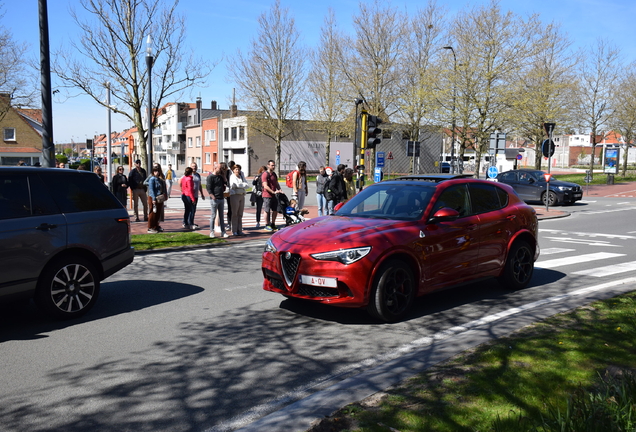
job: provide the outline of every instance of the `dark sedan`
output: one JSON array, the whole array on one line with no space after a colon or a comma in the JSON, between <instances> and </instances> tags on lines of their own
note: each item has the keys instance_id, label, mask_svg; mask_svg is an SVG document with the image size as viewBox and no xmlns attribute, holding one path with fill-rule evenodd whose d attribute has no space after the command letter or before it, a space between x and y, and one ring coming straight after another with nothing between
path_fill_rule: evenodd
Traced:
<instances>
[{"instance_id":1,"label":"dark sedan","mask_svg":"<svg viewBox=\"0 0 636 432\"><path fill-rule=\"evenodd\" d=\"M497 177L497 181L512 186L521 199L527 202L539 201L545 203L547 198L549 206L560 204L570 205L582 199L582 190L580 186L576 184L557 180L553 177L551 178L548 191L546 187L545 172L540 170L526 169L520 169L501 173Z\"/></svg>"}]
</instances>

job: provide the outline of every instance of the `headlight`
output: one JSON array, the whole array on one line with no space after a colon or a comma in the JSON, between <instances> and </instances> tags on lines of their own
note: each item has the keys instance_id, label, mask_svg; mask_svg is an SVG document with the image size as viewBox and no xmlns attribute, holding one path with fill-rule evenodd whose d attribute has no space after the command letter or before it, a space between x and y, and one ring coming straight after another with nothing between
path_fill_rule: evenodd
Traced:
<instances>
[{"instance_id":1,"label":"headlight","mask_svg":"<svg viewBox=\"0 0 636 432\"><path fill-rule=\"evenodd\" d=\"M309 255L313 258L317 260L334 261L340 262L346 265L351 264L361 259L367 255L370 251L372 247L360 247L362 248L343 249L335 251L326 252L314 254Z\"/></svg>"},{"instance_id":2,"label":"headlight","mask_svg":"<svg viewBox=\"0 0 636 432\"><path fill-rule=\"evenodd\" d=\"M271 238L267 240L264 250L264 252L270 252L274 253L278 251L271 241Z\"/></svg>"},{"instance_id":3,"label":"headlight","mask_svg":"<svg viewBox=\"0 0 636 432\"><path fill-rule=\"evenodd\" d=\"M565 186L557 186L556 189L558 189L560 191L567 191L571 190L571 187Z\"/></svg>"}]
</instances>

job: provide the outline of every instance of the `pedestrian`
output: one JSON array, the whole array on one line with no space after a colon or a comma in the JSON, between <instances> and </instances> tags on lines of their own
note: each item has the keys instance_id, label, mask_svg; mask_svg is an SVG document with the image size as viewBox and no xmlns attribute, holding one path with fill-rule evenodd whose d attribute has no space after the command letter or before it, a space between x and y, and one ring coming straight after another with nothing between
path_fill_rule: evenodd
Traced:
<instances>
[{"instance_id":1,"label":"pedestrian","mask_svg":"<svg viewBox=\"0 0 636 432\"><path fill-rule=\"evenodd\" d=\"M94 172L100 179L103 184L105 184L105 178L103 174L100 166L95 166L94 171Z\"/></svg>"},{"instance_id":2,"label":"pedestrian","mask_svg":"<svg viewBox=\"0 0 636 432\"><path fill-rule=\"evenodd\" d=\"M256 228L260 229L261 211L262 213L263 200L262 191L263 193L262 176L263 172L267 171L267 167L262 165L259 169L252 182L253 186L251 197L251 204L256 206Z\"/></svg>"},{"instance_id":3,"label":"pedestrian","mask_svg":"<svg viewBox=\"0 0 636 432\"><path fill-rule=\"evenodd\" d=\"M86 166L83 164L79 164L78 168L77 169L77 170L86 171Z\"/></svg>"},{"instance_id":4,"label":"pedestrian","mask_svg":"<svg viewBox=\"0 0 636 432\"><path fill-rule=\"evenodd\" d=\"M269 160L267 165L268 169L262 174L263 196L263 209L266 214L266 225L265 229L269 231L274 231L277 229L275 224L278 211L278 203L277 194L281 194L281 191L277 176L275 172L275 163L273 160Z\"/></svg>"},{"instance_id":5,"label":"pedestrian","mask_svg":"<svg viewBox=\"0 0 636 432\"><path fill-rule=\"evenodd\" d=\"M328 214L327 206L327 202L325 197L324 192L325 185L328 179L324 166L319 166L319 173L316 178L316 194L318 209L318 216L323 216Z\"/></svg>"},{"instance_id":6,"label":"pedestrian","mask_svg":"<svg viewBox=\"0 0 636 432\"><path fill-rule=\"evenodd\" d=\"M176 179L175 171L172 169L172 165L168 163L168 168L165 174L165 176L167 187L167 198L169 198L170 197L173 183Z\"/></svg>"},{"instance_id":7,"label":"pedestrian","mask_svg":"<svg viewBox=\"0 0 636 432\"><path fill-rule=\"evenodd\" d=\"M215 237L215 232L218 232L220 237L227 239L228 235L225 231L224 209L225 199L224 194L228 186L226 180L225 170L226 164L222 162L207 178L206 183L206 187L209 197L211 210L210 221L210 237ZM217 214L218 216L220 228L219 229L215 229Z\"/></svg>"},{"instance_id":8,"label":"pedestrian","mask_svg":"<svg viewBox=\"0 0 636 432\"><path fill-rule=\"evenodd\" d=\"M67 168L66 167L64 162L60 162L59 164L59 168L63 169Z\"/></svg>"},{"instance_id":9,"label":"pedestrian","mask_svg":"<svg viewBox=\"0 0 636 432\"><path fill-rule=\"evenodd\" d=\"M345 201L347 197L346 185L344 181L344 172L347 165L341 164L337 166L337 171L333 175L329 183L329 192L332 198L333 204L331 208L330 207L331 213L329 214L333 214L334 209L337 204Z\"/></svg>"},{"instance_id":10,"label":"pedestrian","mask_svg":"<svg viewBox=\"0 0 636 432\"><path fill-rule=\"evenodd\" d=\"M117 166L117 173L113 176L112 185L114 194L125 208L127 208L127 204L126 202L127 198L128 180L124 173L124 169L123 166Z\"/></svg>"},{"instance_id":11,"label":"pedestrian","mask_svg":"<svg viewBox=\"0 0 636 432\"><path fill-rule=\"evenodd\" d=\"M194 197L195 197L194 201L192 219L192 225L194 230L199 228L198 224L194 224L194 219L196 212L199 195L202 200L206 200L205 199L203 192L201 177L199 173L197 172L198 166L197 164L193 162L190 167L193 169L192 175L192 179L194 184Z\"/></svg>"},{"instance_id":12,"label":"pedestrian","mask_svg":"<svg viewBox=\"0 0 636 432\"><path fill-rule=\"evenodd\" d=\"M132 193L133 205L133 209L135 217L135 222L140 222L138 204L139 200L141 201L143 208L143 220L148 222L148 206L146 188L144 182L147 177L146 170L141 167L141 160L135 160L135 168L130 171L128 178L128 185L130 186Z\"/></svg>"},{"instance_id":13,"label":"pedestrian","mask_svg":"<svg viewBox=\"0 0 636 432\"><path fill-rule=\"evenodd\" d=\"M19 160L19 161L17 165L18 166L26 166L26 164L24 160Z\"/></svg>"},{"instance_id":14,"label":"pedestrian","mask_svg":"<svg viewBox=\"0 0 636 432\"><path fill-rule=\"evenodd\" d=\"M326 212L327 215L332 215L334 206L333 200L331 194L329 191L329 185L333 176L334 172L331 167L328 166L325 168L326 178L324 190L323 190L327 207Z\"/></svg>"},{"instance_id":15,"label":"pedestrian","mask_svg":"<svg viewBox=\"0 0 636 432\"><path fill-rule=\"evenodd\" d=\"M241 170L241 165L235 164L233 169L233 173L230 179L230 200L232 204L233 211L232 216L232 229L234 237L243 235L242 230L242 220L244 209L246 188L249 186Z\"/></svg>"},{"instance_id":16,"label":"pedestrian","mask_svg":"<svg viewBox=\"0 0 636 432\"><path fill-rule=\"evenodd\" d=\"M161 208L161 210L159 213L159 220L163 223L165 216L165 203L169 198L167 190L166 180L162 169L160 164L156 163L152 166L158 170L158 178L161 179L162 191L161 193L164 195L164 204Z\"/></svg>"},{"instance_id":17,"label":"pedestrian","mask_svg":"<svg viewBox=\"0 0 636 432\"><path fill-rule=\"evenodd\" d=\"M195 201L193 176L192 178L193 169L190 167L186 167L184 174L180 181L180 185L182 192L182 200L184 204L184 209L183 228L190 230L194 230L193 222L194 216L193 210Z\"/></svg>"},{"instance_id":18,"label":"pedestrian","mask_svg":"<svg viewBox=\"0 0 636 432\"><path fill-rule=\"evenodd\" d=\"M162 232L163 230L159 224L163 210L165 199L165 183L162 177L161 166L155 165L152 170L152 175L149 179L148 184L148 204L151 209L148 222L148 233L154 234L155 233Z\"/></svg>"},{"instance_id":19,"label":"pedestrian","mask_svg":"<svg viewBox=\"0 0 636 432\"><path fill-rule=\"evenodd\" d=\"M294 171L293 176L293 188L292 199L295 199L297 203L297 209L300 209L304 207L305 199L308 192L307 178L306 171L306 162L300 161L297 166L297 170Z\"/></svg>"},{"instance_id":20,"label":"pedestrian","mask_svg":"<svg viewBox=\"0 0 636 432\"><path fill-rule=\"evenodd\" d=\"M353 180L353 169L351 168L346 168L344 172L344 178L346 194L345 202L352 198L355 194L355 180Z\"/></svg>"},{"instance_id":21,"label":"pedestrian","mask_svg":"<svg viewBox=\"0 0 636 432\"><path fill-rule=\"evenodd\" d=\"M232 208L231 204L230 195L226 195L227 213L227 227L228 231L232 230L231 224ZM230 181L230 177L232 174L235 163L234 161L230 161L227 163L228 169L226 169L226 180L229 187Z\"/></svg>"}]
</instances>

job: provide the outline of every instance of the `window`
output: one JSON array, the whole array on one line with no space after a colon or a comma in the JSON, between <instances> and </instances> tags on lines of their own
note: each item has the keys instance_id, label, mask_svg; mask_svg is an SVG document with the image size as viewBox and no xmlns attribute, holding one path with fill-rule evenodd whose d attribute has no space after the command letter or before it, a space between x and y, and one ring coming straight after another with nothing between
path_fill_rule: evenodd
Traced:
<instances>
[{"instance_id":1,"label":"window","mask_svg":"<svg viewBox=\"0 0 636 432\"><path fill-rule=\"evenodd\" d=\"M42 179L48 190L50 195L54 193L61 212L66 213L72 213L86 211L95 211L115 209L120 208L121 204L109 190L103 186L97 176L93 175L78 175L70 172L61 179L59 174L57 175L50 173L41 174Z\"/></svg>"},{"instance_id":2,"label":"window","mask_svg":"<svg viewBox=\"0 0 636 432\"><path fill-rule=\"evenodd\" d=\"M210 130L206 130L205 133L205 145L208 146L211 144L208 144L212 141L216 141L216 129L212 129Z\"/></svg>"},{"instance_id":3,"label":"window","mask_svg":"<svg viewBox=\"0 0 636 432\"><path fill-rule=\"evenodd\" d=\"M231 139L232 141L236 141L237 139L237 127L232 127L231 130Z\"/></svg>"},{"instance_id":4,"label":"window","mask_svg":"<svg viewBox=\"0 0 636 432\"><path fill-rule=\"evenodd\" d=\"M476 214L499 210L507 205L507 193L500 188L495 186L480 184L469 184L469 188L473 212Z\"/></svg>"},{"instance_id":5,"label":"window","mask_svg":"<svg viewBox=\"0 0 636 432\"><path fill-rule=\"evenodd\" d=\"M228 141L229 139L229 128L224 128L224 141Z\"/></svg>"},{"instance_id":6,"label":"window","mask_svg":"<svg viewBox=\"0 0 636 432\"><path fill-rule=\"evenodd\" d=\"M202 137L198 136L196 138L196 147L199 148L201 147L201 138Z\"/></svg>"},{"instance_id":7,"label":"window","mask_svg":"<svg viewBox=\"0 0 636 432\"><path fill-rule=\"evenodd\" d=\"M244 140L245 138L245 128L244 126L240 126L239 129L239 140Z\"/></svg>"},{"instance_id":8,"label":"window","mask_svg":"<svg viewBox=\"0 0 636 432\"><path fill-rule=\"evenodd\" d=\"M16 137L15 128L4 128L4 141L15 141L16 139Z\"/></svg>"},{"instance_id":9,"label":"window","mask_svg":"<svg viewBox=\"0 0 636 432\"><path fill-rule=\"evenodd\" d=\"M192 138L193 137L188 137L188 147L191 148L193 147Z\"/></svg>"},{"instance_id":10,"label":"window","mask_svg":"<svg viewBox=\"0 0 636 432\"><path fill-rule=\"evenodd\" d=\"M211 162L211 157L210 153L205 153L205 162L206 164L210 164Z\"/></svg>"}]
</instances>

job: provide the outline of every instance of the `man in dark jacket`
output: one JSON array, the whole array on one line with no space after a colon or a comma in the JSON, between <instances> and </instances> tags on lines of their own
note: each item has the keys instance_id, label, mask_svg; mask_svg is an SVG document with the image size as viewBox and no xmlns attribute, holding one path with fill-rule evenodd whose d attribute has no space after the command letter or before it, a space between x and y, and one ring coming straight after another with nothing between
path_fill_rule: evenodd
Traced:
<instances>
[{"instance_id":1,"label":"man in dark jacket","mask_svg":"<svg viewBox=\"0 0 636 432\"><path fill-rule=\"evenodd\" d=\"M147 176L146 170L141 167L141 160L135 160L135 168L129 173L128 180L128 184L132 191L133 203L133 208L135 216L135 223L140 221L138 209L138 199L142 201L144 221L148 221L148 205L147 201L146 188L143 184Z\"/></svg>"},{"instance_id":2,"label":"man in dark jacket","mask_svg":"<svg viewBox=\"0 0 636 432\"><path fill-rule=\"evenodd\" d=\"M346 201L347 197L346 189L346 185L344 181L344 172L347 166L341 163L337 168L337 172L334 173L325 188L325 194L328 204L329 214L334 214L334 208L338 203Z\"/></svg>"},{"instance_id":3,"label":"man in dark jacket","mask_svg":"<svg viewBox=\"0 0 636 432\"><path fill-rule=\"evenodd\" d=\"M219 217L220 231L218 229L219 236L224 238L229 236L225 231L225 222L223 217L224 207L224 192L227 185L225 163L221 163L207 178L206 184L206 188L209 194L211 210L210 221L210 237L215 237L215 230L214 228L217 212Z\"/></svg>"}]
</instances>

